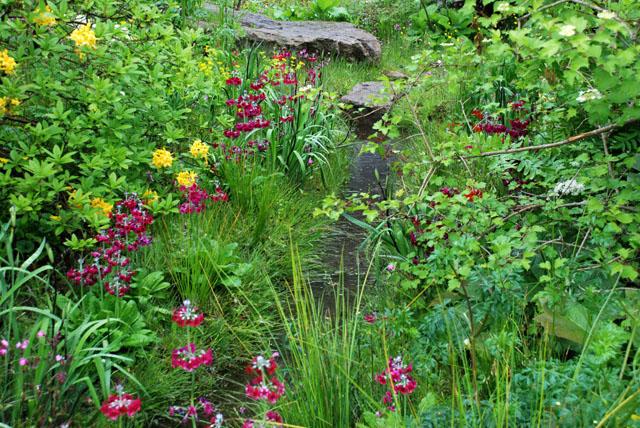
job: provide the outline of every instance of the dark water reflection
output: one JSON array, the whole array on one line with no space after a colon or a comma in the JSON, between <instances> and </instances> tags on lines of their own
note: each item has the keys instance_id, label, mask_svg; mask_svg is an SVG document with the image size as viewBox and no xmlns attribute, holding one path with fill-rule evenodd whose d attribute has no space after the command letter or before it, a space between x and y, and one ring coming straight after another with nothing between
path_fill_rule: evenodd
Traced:
<instances>
[{"instance_id":1,"label":"dark water reflection","mask_svg":"<svg viewBox=\"0 0 640 428\"><path fill-rule=\"evenodd\" d=\"M370 262L367 258L364 250L358 251L367 236L367 232L341 216L341 219L332 225L327 236L326 245L322 250L322 257L323 265L319 272L310 278L315 297L323 299L323 307L331 313L335 305L335 293L338 289L339 280L342 278L347 297L351 296L365 279ZM362 145L356 145L354 149L350 178L344 191L345 197L364 192L371 194L381 194L381 189L376 176L376 169L383 187L388 170L388 160L383 159L379 154L363 153L358 156ZM365 220L360 212L348 214L360 220ZM368 283L373 281L375 274L373 267L367 279Z\"/></svg>"}]
</instances>

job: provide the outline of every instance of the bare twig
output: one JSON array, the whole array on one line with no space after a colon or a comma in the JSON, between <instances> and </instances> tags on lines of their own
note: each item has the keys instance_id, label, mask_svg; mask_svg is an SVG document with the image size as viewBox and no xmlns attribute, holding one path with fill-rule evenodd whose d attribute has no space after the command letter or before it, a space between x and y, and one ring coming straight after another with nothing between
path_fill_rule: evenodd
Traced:
<instances>
[{"instance_id":1,"label":"bare twig","mask_svg":"<svg viewBox=\"0 0 640 428\"><path fill-rule=\"evenodd\" d=\"M578 257L580 253L583 248L585 243L588 238L589 234L590 236L591 229L588 229L580 245L576 254L575 259L577 260Z\"/></svg>"},{"instance_id":2,"label":"bare twig","mask_svg":"<svg viewBox=\"0 0 640 428\"><path fill-rule=\"evenodd\" d=\"M29 119L11 116L5 116L3 117L2 118L2 122L6 121L7 120L21 123L30 124L35 126L38 122Z\"/></svg>"},{"instance_id":3,"label":"bare twig","mask_svg":"<svg viewBox=\"0 0 640 428\"><path fill-rule=\"evenodd\" d=\"M560 4L569 2L569 0L561 0L554 2L536 9L536 13L537 12L550 8L554 7ZM518 21L523 21L531 17L533 13L530 13L518 18Z\"/></svg>"},{"instance_id":4,"label":"bare twig","mask_svg":"<svg viewBox=\"0 0 640 428\"><path fill-rule=\"evenodd\" d=\"M516 211L501 219L503 222L524 212L539 208L544 206L544 204L532 204L516 207ZM586 200L581 202L567 203L558 205L557 208L564 207L569 207L582 206L587 204ZM488 233L494 230L499 226L493 225L488 229Z\"/></svg>"},{"instance_id":5,"label":"bare twig","mask_svg":"<svg viewBox=\"0 0 640 428\"><path fill-rule=\"evenodd\" d=\"M565 140L559 142L534 146L524 147L512 149L496 151L486 152L479 155L464 156L467 158L480 157L485 157L497 155L514 153L526 151L538 150L557 147L572 143L579 140L601 134L610 131L614 129L640 120L636 118L626 121L623 125L613 124L571 137Z\"/></svg>"},{"instance_id":6,"label":"bare twig","mask_svg":"<svg viewBox=\"0 0 640 428\"><path fill-rule=\"evenodd\" d=\"M461 156L459 156L460 161L461 160L469 174L472 179L475 177L470 169L468 164L466 160Z\"/></svg>"},{"instance_id":7,"label":"bare twig","mask_svg":"<svg viewBox=\"0 0 640 428\"><path fill-rule=\"evenodd\" d=\"M609 11L606 9L592 4L585 1L579 0L570 0L572 3L579 4L592 9L596 11L602 12ZM620 23L627 31L629 36L630 40L634 41L636 40L636 36L632 31L626 24L624 20L623 20L616 15L613 19Z\"/></svg>"},{"instance_id":8,"label":"bare twig","mask_svg":"<svg viewBox=\"0 0 640 428\"><path fill-rule=\"evenodd\" d=\"M609 154L609 153L607 141L607 135L604 133L602 133L601 136L603 144L605 154L608 158ZM610 160L607 159L607 164L609 172L610 177L615 180L615 177L612 166Z\"/></svg>"},{"instance_id":9,"label":"bare twig","mask_svg":"<svg viewBox=\"0 0 640 428\"><path fill-rule=\"evenodd\" d=\"M572 3L582 5L596 11L603 12L608 10L596 5L580 0L560 0L555 2L554 2L536 9L536 13L537 12L565 3ZM626 22L617 16L616 15L613 19L620 23L626 30L629 36L630 40L634 41L637 39L637 35L630 29ZM533 13L529 13L517 19L519 24L523 21L531 17Z\"/></svg>"},{"instance_id":10,"label":"bare twig","mask_svg":"<svg viewBox=\"0 0 640 428\"><path fill-rule=\"evenodd\" d=\"M425 145L432 161L435 161L435 157L428 141L425 133L423 129L414 107L407 93L405 93L405 96L410 109L415 121L416 125L417 125Z\"/></svg>"}]
</instances>

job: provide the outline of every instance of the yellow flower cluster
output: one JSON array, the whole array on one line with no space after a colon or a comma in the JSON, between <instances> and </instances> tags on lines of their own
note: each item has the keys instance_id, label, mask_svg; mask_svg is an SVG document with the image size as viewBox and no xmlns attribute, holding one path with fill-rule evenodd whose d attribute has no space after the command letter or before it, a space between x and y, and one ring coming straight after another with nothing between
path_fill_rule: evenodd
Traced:
<instances>
[{"instance_id":1,"label":"yellow flower cluster","mask_svg":"<svg viewBox=\"0 0 640 428\"><path fill-rule=\"evenodd\" d=\"M82 209L82 205L78 199L77 195L76 194L77 190L74 189L70 194L68 201L72 206L78 209ZM67 186L67 190L71 190L71 187Z\"/></svg>"},{"instance_id":2,"label":"yellow flower cluster","mask_svg":"<svg viewBox=\"0 0 640 428\"><path fill-rule=\"evenodd\" d=\"M204 143L200 140L195 140L190 149L190 154L195 158L203 157L206 161L207 154L208 156L208 151L210 146Z\"/></svg>"},{"instance_id":3,"label":"yellow flower cluster","mask_svg":"<svg viewBox=\"0 0 640 428\"><path fill-rule=\"evenodd\" d=\"M46 8L45 12L40 13L38 17L34 18L34 20L38 25L52 26L56 24L56 19L52 17L46 17L45 14L52 14L52 11L48 5L46 5ZM37 9L34 13L39 13L41 9Z\"/></svg>"},{"instance_id":4,"label":"yellow flower cluster","mask_svg":"<svg viewBox=\"0 0 640 428\"><path fill-rule=\"evenodd\" d=\"M213 62L211 59L207 59L207 61L205 62L199 62L198 65L199 70L205 74L205 76L210 77L213 75L213 66L214 68Z\"/></svg>"},{"instance_id":5,"label":"yellow flower cluster","mask_svg":"<svg viewBox=\"0 0 640 428\"><path fill-rule=\"evenodd\" d=\"M20 101L16 98L2 97L0 97L0 114L4 114L10 111L11 108L14 108L19 106L20 105Z\"/></svg>"},{"instance_id":6,"label":"yellow flower cluster","mask_svg":"<svg viewBox=\"0 0 640 428\"><path fill-rule=\"evenodd\" d=\"M193 171L183 171L178 174L177 178L177 182L179 186L182 186L189 187L195 183L197 178L198 178L198 174Z\"/></svg>"},{"instance_id":7,"label":"yellow flower cluster","mask_svg":"<svg viewBox=\"0 0 640 428\"><path fill-rule=\"evenodd\" d=\"M108 216L111 211L112 211L113 205L105 201L101 198L93 198L90 204L91 207L98 208L102 209L102 214L106 216Z\"/></svg>"},{"instance_id":8,"label":"yellow flower cluster","mask_svg":"<svg viewBox=\"0 0 640 428\"><path fill-rule=\"evenodd\" d=\"M153 154L152 164L158 169L165 167L169 167L172 165L173 159L170 152L164 148L156 150Z\"/></svg>"},{"instance_id":9,"label":"yellow flower cluster","mask_svg":"<svg viewBox=\"0 0 640 428\"><path fill-rule=\"evenodd\" d=\"M158 200L158 195L156 191L147 190L143 193L141 198L144 204L149 206L153 203Z\"/></svg>"},{"instance_id":10,"label":"yellow flower cluster","mask_svg":"<svg viewBox=\"0 0 640 428\"><path fill-rule=\"evenodd\" d=\"M84 46L90 47L96 49L95 45L97 40L94 32L91 28L91 22L87 22L83 27L82 25L74 30L69 37L71 39L75 42L76 48Z\"/></svg>"},{"instance_id":11,"label":"yellow flower cluster","mask_svg":"<svg viewBox=\"0 0 640 428\"><path fill-rule=\"evenodd\" d=\"M6 74L11 74L14 72L14 68L18 65L17 64L14 58L8 55L8 52L6 48L4 51L0 52L0 70L4 70Z\"/></svg>"}]
</instances>

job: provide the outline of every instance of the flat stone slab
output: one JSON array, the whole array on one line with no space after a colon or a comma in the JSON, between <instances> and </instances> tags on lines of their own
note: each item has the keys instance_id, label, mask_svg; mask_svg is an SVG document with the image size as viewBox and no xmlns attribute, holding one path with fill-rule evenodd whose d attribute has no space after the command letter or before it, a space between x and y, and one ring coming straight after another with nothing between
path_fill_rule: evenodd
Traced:
<instances>
[{"instance_id":1,"label":"flat stone slab","mask_svg":"<svg viewBox=\"0 0 640 428\"><path fill-rule=\"evenodd\" d=\"M352 105L357 109L363 107L368 110L380 110L385 112L389 110L393 102L393 97L391 93L382 93L386 88L385 84L381 82L371 81L369 82L362 82L358 83L352 88L348 94L341 97L341 102Z\"/></svg>"},{"instance_id":2,"label":"flat stone slab","mask_svg":"<svg viewBox=\"0 0 640 428\"><path fill-rule=\"evenodd\" d=\"M233 12L239 17L239 22L245 31L247 40L299 50L305 49L309 52L329 52L333 55L340 56L354 60L366 60L376 62L381 58L381 43L371 34L350 23L340 22L312 21L277 21L261 14ZM217 6L205 4L205 8L217 13Z\"/></svg>"},{"instance_id":3,"label":"flat stone slab","mask_svg":"<svg viewBox=\"0 0 640 428\"><path fill-rule=\"evenodd\" d=\"M382 118L382 116L390 110L394 101L392 93L381 93L387 88L383 82L369 81L371 82L361 82L355 85L348 94L341 97L340 101L345 104L353 105L353 108L347 111L351 118L355 120L356 130L359 134L369 132L374 123Z\"/></svg>"},{"instance_id":4,"label":"flat stone slab","mask_svg":"<svg viewBox=\"0 0 640 428\"><path fill-rule=\"evenodd\" d=\"M409 76L397 71L387 71L384 75L392 81L401 80L408 80Z\"/></svg>"}]
</instances>

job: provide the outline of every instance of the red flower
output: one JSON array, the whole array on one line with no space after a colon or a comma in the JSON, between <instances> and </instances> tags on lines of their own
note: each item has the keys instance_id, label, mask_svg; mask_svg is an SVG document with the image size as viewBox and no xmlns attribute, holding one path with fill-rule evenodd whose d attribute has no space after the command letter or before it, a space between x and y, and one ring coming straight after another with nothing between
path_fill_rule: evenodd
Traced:
<instances>
[{"instance_id":1,"label":"red flower","mask_svg":"<svg viewBox=\"0 0 640 428\"><path fill-rule=\"evenodd\" d=\"M141 403L139 398L133 399L132 395L120 392L118 393L121 395L110 395L107 400L101 405L100 411L106 416L114 420L115 420L120 416L125 414L131 417L141 409ZM121 387L117 389L121 390Z\"/></svg>"},{"instance_id":2,"label":"red flower","mask_svg":"<svg viewBox=\"0 0 640 428\"><path fill-rule=\"evenodd\" d=\"M212 352L209 348L207 351L203 350L198 351L193 343L190 343L189 345L172 350L172 368L181 367L190 372L202 365L211 365L213 362Z\"/></svg>"},{"instance_id":3,"label":"red flower","mask_svg":"<svg viewBox=\"0 0 640 428\"><path fill-rule=\"evenodd\" d=\"M204 319L204 315L201 313L198 314L198 310L199 310L197 306L192 306L190 300L186 299L183 303L183 306L176 310L175 309L172 317L172 321L182 327L187 326L191 326L195 327L201 324Z\"/></svg>"},{"instance_id":4,"label":"red flower","mask_svg":"<svg viewBox=\"0 0 640 428\"><path fill-rule=\"evenodd\" d=\"M469 186L467 187L468 191L469 192L463 195L468 199L469 202L473 202L474 197L482 198L483 194L481 189L474 189L473 187Z\"/></svg>"}]
</instances>

